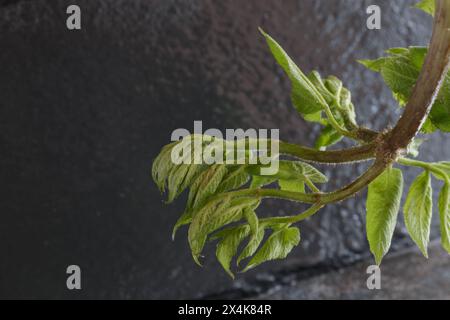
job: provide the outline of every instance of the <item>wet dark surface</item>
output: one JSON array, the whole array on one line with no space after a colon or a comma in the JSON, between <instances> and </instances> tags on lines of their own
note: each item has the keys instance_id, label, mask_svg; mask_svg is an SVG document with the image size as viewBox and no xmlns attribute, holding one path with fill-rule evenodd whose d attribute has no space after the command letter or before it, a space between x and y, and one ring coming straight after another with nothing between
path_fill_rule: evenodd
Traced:
<instances>
[{"instance_id":1,"label":"wet dark surface","mask_svg":"<svg viewBox=\"0 0 450 320\"><path fill-rule=\"evenodd\" d=\"M0 1L0 135L1 197L0 250L4 257L0 266L0 297L17 298L159 298L240 297L258 294L275 286L280 272L303 270L306 275L347 265L369 256L364 233L364 194L359 195L339 205L332 205L302 226L302 243L285 262L270 263L231 282L213 258L213 248L209 247L204 269L198 268L191 259L183 229L174 243L169 240L172 226L183 209L183 200L167 207L149 177L151 163L174 129L181 127L192 130L194 120L203 120L204 128L281 128L281 139L310 145L319 130L299 119L289 101L289 83L269 54L256 27L261 26L276 38L306 71L316 68L322 73L338 75L353 92L360 122L378 130L394 123L399 114L388 91L379 77L365 70L354 61L359 58L376 58L388 47L426 44L430 35L431 19L410 7L415 1L298 0L204 1L159 0L40 1ZM449 141L437 133L423 148L423 158L434 160L449 159ZM365 165L324 169L331 177L330 189L344 184L361 173ZM65 269L72 263L82 267L83 291L69 292L65 286ZM365 28L365 9L370 4L379 4L383 11L382 31L370 31ZM82 8L82 31L68 31L65 26L66 7L75 3ZM268 201L260 214L295 214L298 208L290 204ZM400 222L393 245L394 250L411 245ZM409 183L417 172L411 169L406 175Z\"/></svg>"}]
</instances>

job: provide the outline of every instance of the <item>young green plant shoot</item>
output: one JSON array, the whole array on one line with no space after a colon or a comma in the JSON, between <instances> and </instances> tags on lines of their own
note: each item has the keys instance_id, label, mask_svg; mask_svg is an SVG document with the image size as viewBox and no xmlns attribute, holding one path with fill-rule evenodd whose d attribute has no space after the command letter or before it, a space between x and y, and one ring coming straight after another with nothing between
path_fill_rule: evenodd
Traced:
<instances>
[{"instance_id":1,"label":"young green plant shoot","mask_svg":"<svg viewBox=\"0 0 450 320\"><path fill-rule=\"evenodd\" d=\"M394 48L387 50L385 56L374 60L358 61L371 70L380 74L404 111L394 128L378 132L360 126L357 122L351 94L338 78L331 76L324 78L316 71L305 74L271 36L260 30L274 58L290 79L292 88L291 97L292 103L303 119L324 127L313 149L277 140L266 139L265 145L278 144L280 160L277 172L269 175L261 173L267 164L245 161L241 164L188 162L174 163L172 156L176 148L184 150L186 155L202 159L191 143L192 139L184 139L165 146L153 163L152 175L161 192L168 192L168 202L172 202L188 188L189 192L186 208L174 227L173 236L180 227L188 224L188 240L194 260L200 265L201 254L207 241L217 241L216 257L227 273L233 277L231 263L234 257L237 268L245 259L246 263L241 270L246 271L270 260L283 259L301 242L298 223L317 213L324 206L342 201L368 187L366 222L367 238L376 263L380 264L390 247L399 212L402 208L406 227L412 239L426 257L433 208L431 178L435 178L443 182L438 202L442 247L450 254L450 162L428 163L412 159L418 155L418 148L423 140L415 138L419 134L430 134L438 130L450 132L450 77L448 73L450 50L450 0L423 0L416 7L434 16L433 33L429 47ZM326 183L328 178L310 164L344 165L361 161L372 161L371 165L365 173L341 189L331 192L321 192L317 185ZM255 212L263 199L272 198L308 204L310 208L297 215L283 217L259 218ZM209 152L211 156L223 151L223 146L231 142L206 135L200 135L201 153ZM409 188L405 203L400 206L404 185L401 168L406 166L418 167L422 171ZM356 146L343 150L325 150L344 138L353 140ZM248 137L241 141L245 146L254 143ZM248 160L253 156L247 151L243 160Z\"/></svg>"}]
</instances>

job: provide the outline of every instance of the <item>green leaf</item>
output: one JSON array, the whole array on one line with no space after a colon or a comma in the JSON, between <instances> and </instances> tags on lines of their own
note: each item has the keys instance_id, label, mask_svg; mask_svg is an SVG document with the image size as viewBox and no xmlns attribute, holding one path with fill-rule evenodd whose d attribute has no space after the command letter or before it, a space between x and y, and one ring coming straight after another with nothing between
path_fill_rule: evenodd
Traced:
<instances>
[{"instance_id":1,"label":"green leaf","mask_svg":"<svg viewBox=\"0 0 450 320\"><path fill-rule=\"evenodd\" d=\"M276 177L268 176L253 176L252 179L251 186L250 184L250 189L257 189L270 184L276 181L277 179Z\"/></svg>"},{"instance_id":2,"label":"green leaf","mask_svg":"<svg viewBox=\"0 0 450 320\"><path fill-rule=\"evenodd\" d=\"M173 229L172 234L172 240L174 240L177 232L179 228L192 222L192 211L185 211L182 215L177 221Z\"/></svg>"},{"instance_id":3,"label":"green leaf","mask_svg":"<svg viewBox=\"0 0 450 320\"><path fill-rule=\"evenodd\" d=\"M434 16L435 10L435 0L423 0L414 6L417 8L433 16Z\"/></svg>"},{"instance_id":4,"label":"green leaf","mask_svg":"<svg viewBox=\"0 0 450 320\"><path fill-rule=\"evenodd\" d=\"M422 126L420 130L421 133L426 134L430 134L434 133L437 129L437 128L433 123L429 117L428 117Z\"/></svg>"},{"instance_id":5,"label":"green leaf","mask_svg":"<svg viewBox=\"0 0 450 320\"><path fill-rule=\"evenodd\" d=\"M300 240L300 233L299 229L294 227L285 228L275 231L267 240L250 261L244 270L244 272L249 270L264 262L277 259L284 259L291 252L293 248L299 244Z\"/></svg>"},{"instance_id":6,"label":"green leaf","mask_svg":"<svg viewBox=\"0 0 450 320\"><path fill-rule=\"evenodd\" d=\"M367 211L366 225L367 233L367 238L369 242L370 249L374 256L377 264L381 264L382 259L389 249L397 220L403 188L403 179L402 172L397 169L390 168L385 171L369 185L367 201L366 205Z\"/></svg>"},{"instance_id":7,"label":"green leaf","mask_svg":"<svg viewBox=\"0 0 450 320\"><path fill-rule=\"evenodd\" d=\"M323 150L327 147L331 146L337 143L343 139L343 136L338 132L330 125L328 125L323 128L321 133L318 137L315 143L315 148L319 150Z\"/></svg>"},{"instance_id":8,"label":"green leaf","mask_svg":"<svg viewBox=\"0 0 450 320\"><path fill-rule=\"evenodd\" d=\"M450 185L446 182L443 187L440 193L439 198L440 225L441 235L441 242L444 249L450 254L450 194L449 189Z\"/></svg>"},{"instance_id":9,"label":"green leaf","mask_svg":"<svg viewBox=\"0 0 450 320\"><path fill-rule=\"evenodd\" d=\"M188 198L187 207L188 210L195 208L202 205L209 197L216 193L216 191L223 179L227 173L227 169L225 165L221 164L217 164L210 167L199 175L192 185Z\"/></svg>"},{"instance_id":10,"label":"green leaf","mask_svg":"<svg viewBox=\"0 0 450 320\"><path fill-rule=\"evenodd\" d=\"M182 192L191 186L199 175L205 170L207 169L207 166L206 166L202 164L191 164L188 169L181 184L176 188L175 197L175 198L179 196Z\"/></svg>"},{"instance_id":11,"label":"green leaf","mask_svg":"<svg viewBox=\"0 0 450 320\"><path fill-rule=\"evenodd\" d=\"M443 132L450 132L450 76L448 73L443 83L439 94L433 106L429 116L433 124Z\"/></svg>"},{"instance_id":12,"label":"green leaf","mask_svg":"<svg viewBox=\"0 0 450 320\"><path fill-rule=\"evenodd\" d=\"M322 111L314 113L305 115L303 115L303 117L304 119L309 122L318 123L322 125L326 125L328 122L328 120L324 118L323 117L323 113Z\"/></svg>"},{"instance_id":13,"label":"green leaf","mask_svg":"<svg viewBox=\"0 0 450 320\"><path fill-rule=\"evenodd\" d=\"M334 76L330 76L326 79L325 84L325 86L330 93L332 94L333 98L340 97L341 92L343 88L343 85L341 80Z\"/></svg>"},{"instance_id":14,"label":"green leaf","mask_svg":"<svg viewBox=\"0 0 450 320\"><path fill-rule=\"evenodd\" d=\"M278 63L283 69L290 79L292 87L291 99L298 112L303 115L313 114L324 109L326 104L324 100L312 83L275 40L261 29L259 30L265 38L270 49L274 57Z\"/></svg>"},{"instance_id":15,"label":"green leaf","mask_svg":"<svg viewBox=\"0 0 450 320\"><path fill-rule=\"evenodd\" d=\"M250 229L247 224L239 227L232 228L228 230L224 233L223 237L219 242L217 246L216 253L217 258L220 263L226 272L234 279L234 275L231 270L230 266L232 258L235 256L241 242L249 235Z\"/></svg>"},{"instance_id":16,"label":"green leaf","mask_svg":"<svg viewBox=\"0 0 450 320\"><path fill-rule=\"evenodd\" d=\"M167 181L167 186L169 193L167 202L170 203L174 201L185 189L189 187L200 173L205 169L205 165L191 164L181 164L173 168L169 174Z\"/></svg>"},{"instance_id":17,"label":"green leaf","mask_svg":"<svg viewBox=\"0 0 450 320\"><path fill-rule=\"evenodd\" d=\"M221 199L212 200L205 204L197 213L193 215L192 221L188 233L188 238L194 260L199 264L200 264L198 259L203 249L205 243L209 234L228 224L241 220L246 210L255 210L261 201L257 198L243 197L230 199L229 197L219 198Z\"/></svg>"},{"instance_id":18,"label":"green leaf","mask_svg":"<svg viewBox=\"0 0 450 320\"><path fill-rule=\"evenodd\" d=\"M329 107L339 123L350 130L356 128L355 115L350 93L347 89L343 87L342 82L334 76L330 76L324 81L317 71L313 71L307 76L302 72L276 41L262 30L260 30L264 36L274 57L291 80L292 90L291 97L293 104L306 121L317 122L324 125L328 124L328 120L322 118L322 111Z\"/></svg>"},{"instance_id":19,"label":"green leaf","mask_svg":"<svg viewBox=\"0 0 450 320\"><path fill-rule=\"evenodd\" d=\"M329 91L325 85L325 83L322 78L319 72L315 71L312 71L307 77L315 87L320 94L325 100L329 105L333 102L334 98L333 94Z\"/></svg>"},{"instance_id":20,"label":"green leaf","mask_svg":"<svg viewBox=\"0 0 450 320\"><path fill-rule=\"evenodd\" d=\"M283 160L279 162L279 169L277 173L271 176L262 176L267 178L271 177L277 180L300 180L304 181L307 177L311 182L318 183L324 183L328 182L327 177L315 168L309 164L299 161L289 161ZM250 165L247 169L250 174L254 176L261 176L261 168L264 166L258 165Z\"/></svg>"},{"instance_id":21,"label":"green leaf","mask_svg":"<svg viewBox=\"0 0 450 320\"><path fill-rule=\"evenodd\" d=\"M206 136L200 135L192 135L186 137L173 147L171 153L176 152L182 152L181 164L174 165L173 162L172 156L165 160L172 162L172 167L167 176L168 198L168 203L172 202L186 189L194 182L201 172L205 170L207 166L203 164L195 164L197 163L196 159L201 159L202 157L201 151L196 153L195 143L195 139L199 139L205 149L214 140L206 139ZM223 143L223 140L216 140L215 143Z\"/></svg>"},{"instance_id":22,"label":"green leaf","mask_svg":"<svg viewBox=\"0 0 450 320\"><path fill-rule=\"evenodd\" d=\"M258 217L255 212L253 208L246 208L243 212L245 218L250 228L250 232L252 236L252 239L256 237L258 237L257 236L259 229L259 222Z\"/></svg>"},{"instance_id":23,"label":"green leaf","mask_svg":"<svg viewBox=\"0 0 450 320\"><path fill-rule=\"evenodd\" d=\"M432 212L432 191L430 175L427 170L415 179L410 188L404 207L404 218L406 227L412 239L420 249L425 257L428 257L427 249L429 241Z\"/></svg>"},{"instance_id":24,"label":"green leaf","mask_svg":"<svg viewBox=\"0 0 450 320\"><path fill-rule=\"evenodd\" d=\"M370 60L366 59L358 60L356 61L361 64L370 70L380 73L382 68L384 65L386 61L386 58L378 58L380 59Z\"/></svg>"},{"instance_id":25,"label":"green leaf","mask_svg":"<svg viewBox=\"0 0 450 320\"><path fill-rule=\"evenodd\" d=\"M167 203L171 203L177 197L180 192L179 187L182 183L184 178L188 172L190 167L191 166L183 164L173 167L173 168L169 174L167 181L167 185L169 193L168 194L168 198Z\"/></svg>"},{"instance_id":26,"label":"green leaf","mask_svg":"<svg viewBox=\"0 0 450 320\"><path fill-rule=\"evenodd\" d=\"M154 161L152 167L152 177L154 181L157 185L162 194L165 190L167 176L173 167L173 163L171 160L171 154L173 147L180 142L177 141L163 147L161 151Z\"/></svg>"},{"instance_id":27,"label":"green leaf","mask_svg":"<svg viewBox=\"0 0 450 320\"><path fill-rule=\"evenodd\" d=\"M290 180L303 179L308 178L311 182L320 184L328 182L328 178L322 173L318 170L312 166L306 163L298 161L280 161L280 169L283 169L283 173L286 172L290 172L283 178L286 180Z\"/></svg>"},{"instance_id":28,"label":"green leaf","mask_svg":"<svg viewBox=\"0 0 450 320\"><path fill-rule=\"evenodd\" d=\"M228 228L221 231L212 236L212 240L217 238L221 239L217 246L216 255L223 268L233 279L234 276L230 269L231 259L235 256L240 245L246 238L252 235L248 243L237 260L237 264L238 266L240 261L253 255L256 251L264 236L264 227L259 228L258 224L258 220L254 211L248 210L245 213L248 224L235 227Z\"/></svg>"},{"instance_id":29,"label":"green leaf","mask_svg":"<svg viewBox=\"0 0 450 320\"><path fill-rule=\"evenodd\" d=\"M343 86L342 81L334 76L329 76L327 79L323 80L317 71L313 71L307 76L329 106L330 109L334 117L340 125L351 131L357 128L355 111L351 99L351 94L349 90ZM313 122L318 122L325 126L330 125L328 119L322 119L322 111L317 115L318 119L313 119Z\"/></svg>"},{"instance_id":30,"label":"green leaf","mask_svg":"<svg viewBox=\"0 0 450 320\"><path fill-rule=\"evenodd\" d=\"M374 60L364 60L360 62L371 70L381 73L385 82L392 91L395 98L402 107L407 103L417 80L424 63L428 48L424 47L411 47L407 48L395 48L387 51L389 56ZM445 78L440 91L431 110L429 117L421 129L422 133L433 133L437 128L444 132L450 132L450 76L448 73Z\"/></svg>"},{"instance_id":31,"label":"green leaf","mask_svg":"<svg viewBox=\"0 0 450 320\"><path fill-rule=\"evenodd\" d=\"M168 193L168 202L172 202L177 197L192 184L201 171L205 170L207 166L203 164L196 164L202 159L203 155L200 151L199 153L194 146L194 141L200 141L203 148L198 151L205 150L211 143L224 144L223 140L203 135L194 135L185 136L182 140L171 143L163 147L160 153L153 162L152 169L152 176L160 191L164 193L167 185ZM180 162L175 165L173 157L174 155L178 156Z\"/></svg>"},{"instance_id":32,"label":"green leaf","mask_svg":"<svg viewBox=\"0 0 450 320\"><path fill-rule=\"evenodd\" d=\"M356 115L354 106L352 102L351 101L351 92L346 88L342 88L342 89L338 98L339 105L338 106L338 112L341 114L343 121L345 127L350 130L352 129L356 129L358 127L356 123Z\"/></svg>"},{"instance_id":33,"label":"green leaf","mask_svg":"<svg viewBox=\"0 0 450 320\"><path fill-rule=\"evenodd\" d=\"M249 181L250 177L246 170L246 165L236 166L233 168L228 168L228 172L221 183L217 189L216 193L221 193L229 191L238 189L244 185Z\"/></svg>"},{"instance_id":34,"label":"green leaf","mask_svg":"<svg viewBox=\"0 0 450 320\"><path fill-rule=\"evenodd\" d=\"M174 165L168 174L167 178L168 198L167 203L171 203L185 188L185 186L190 184L190 181L184 185L182 190L181 187L186 176L191 172L189 178L190 180L194 177L192 176L196 172L198 167L187 164L191 157L193 146L193 144L190 137L185 137L181 142L172 148L172 152L178 152L183 149L183 153L181 158L182 164ZM171 158L169 161L173 161L171 151ZM188 150L190 152L184 152ZM192 168L194 170L189 170Z\"/></svg>"},{"instance_id":35,"label":"green leaf","mask_svg":"<svg viewBox=\"0 0 450 320\"><path fill-rule=\"evenodd\" d=\"M408 100L414 86L418 78L420 71L412 63L408 56L395 56L386 60L381 70L381 74L386 83L389 87L394 93L396 98L402 106L406 104Z\"/></svg>"},{"instance_id":36,"label":"green leaf","mask_svg":"<svg viewBox=\"0 0 450 320\"><path fill-rule=\"evenodd\" d=\"M398 47L396 48L391 48L384 51L387 53L393 55L399 55L408 54L409 50L406 48ZM380 58L383 59L385 58Z\"/></svg>"},{"instance_id":37,"label":"green leaf","mask_svg":"<svg viewBox=\"0 0 450 320\"><path fill-rule=\"evenodd\" d=\"M432 163L434 164L432 165L439 169L443 171L448 175L450 175L450 162L446 161L442 162Z\"/></svg>"},{"instance_id":38,"label":"green leaf","mask_svg":"<svg viewBox=\"0 0 450 320\"><path fill-rule=\"evenodd\" d=\"M246 246L242 252L239 256L236 263L239 267L240 262L245 259L251 257L256 251L260 245L264 237L265 231L264 227L259 227L257 232L255 236L251 238Z\"/></svg>"}]
</instances>

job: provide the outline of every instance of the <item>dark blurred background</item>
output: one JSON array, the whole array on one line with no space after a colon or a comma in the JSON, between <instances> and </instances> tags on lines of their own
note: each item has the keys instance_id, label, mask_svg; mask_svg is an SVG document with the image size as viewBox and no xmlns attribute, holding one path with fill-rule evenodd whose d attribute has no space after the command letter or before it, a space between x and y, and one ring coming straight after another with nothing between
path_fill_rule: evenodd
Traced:
<instances>
[{"instance_id":1,"label":"dark blurred background","mask_svg":"<svg viewBox=\"0 0 450 320\"><path fill-rule=\"evenodd\" d=\"M428 44L432 19L411 7L415 1L305 0L189 0L8 0L0 0L0 215L0 298L176 298L245 298L261 296L292 298L335 297L365 297L342 293L356 280L343 277L331 282L329 296L304 292L281 294L308 280L319 291L322 276L339 274L338 270L362 261L362 266L371 264L364 224L364 193L337 205L332 205L302 226L302 242L285 261L269 263L231 281L214 258L214 247L209 245L204 269L192 262L184 228L173 243L170 239L172 227L185 206L182 200L167 207L150 178L150 166L161 147L169 142L171 131L180 127L193 130L193 120L202 120L205 128L281 128L281 139L310 146L319 129L299 119L289 100L289 82L274 62L257 30L259 25L277 39L302 68L340 77L353 93L360 122L378 130L394 124L400 112L380 78L357 64L355 59L379 57L389 47ZM435 160L450 159L450 141L437 133L422 149L422 159ZM346 167L322 168L331 178L330 188L337 188L363 172L364 164ZM66 7L71 4L80 5L82 12L82 30L70 32L66 27ZM66 287L66 266L78 264L82 270L82 291L68 291ZM375 3L382 8L382 30L366 30L366 7ZM260 214L296 214L295 205L267 200ZM400 221L393 243L392 255L412 246ZM366 276L362 268L358 278L360 288L365 286ZM449 274L436 283L448 288ZM406 175L409 183L418 171L408 170ZM413 249L411 255L419 257L418 250ZM432 238L439 237L435 226Z\"/></svg>"}]
</instances>

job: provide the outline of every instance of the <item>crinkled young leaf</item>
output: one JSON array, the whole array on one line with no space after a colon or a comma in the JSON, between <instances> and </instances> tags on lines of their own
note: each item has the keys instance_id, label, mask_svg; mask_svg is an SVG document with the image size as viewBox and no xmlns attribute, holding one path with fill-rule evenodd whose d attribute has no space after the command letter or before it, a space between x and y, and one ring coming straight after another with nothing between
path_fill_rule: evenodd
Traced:
<instances>
[{"instance_id":1,"label":"crinkled young leaf","mask_svg":"<svg viewBox=\"0 0 450 320\"><path fill-rule=\"evenodd\" d=\"M199 135L185 136L185 138L172 148L172 153L182 151L182 155L180 154L180 158L181 164L174 164L167 177L168 197L168 203L172 202L186 189L190 186L201 172L208 167L203 164L197 164L202 158L201 148L198 152L195 147L195 139L200 142L203 146L207 146L211 142L206 140L206 136ZM172 155L170 161L173 162Z\"/></svg>"},{"instance_id":2,"label":"crinkled young leaf","mask_svg":"<svg viewBox=\"0 0 450 320\"><path fill-rule=\"evenodd\" d=\"M294 180L298 178L308 178L311 182L318 183L324 183L328 182L328 178L318 170L312 166L306 163L298 161L280 161L280 169L282 168L290 171L291 174L285 177L286 180Z\"/></svg>"},{"instance_id":3,"label":"crinkled young leaf","mask_svg":"<svg viewBox=\"0 0 450 320\"><path fill-rule=\"evenodd\" d=\"M199 264L199 257L209 234L228 224L241 220L244 216L244 210L255 210L261 201L257 198L243 197L231 199L228 197L214 200L208 202L194 214L192 220L188 233L188 238L194 260Z\"/></svg>"},{"instance_id":4,"label":"crinkled young leaf","mask_svg":"<svg viewBox=\"0 0 450 320\"><path fill-rule=\"evenodd\" d=\"M328 180L326 176L312 166L306 163L298 161L287 161L283 160L279 162L279 169L277 173L273 175L264 177L269 177L276 178L276 180L302 180L304 181L306 177L312 182L317 183L326 183ZM261 168L264 166L258 165L250 165L247 169L250 174L254 176L261 176Z\"/></svg>"},{"instance_id":5,"label":"crinkled young leaf","mask_svg":"<svg viewBox=\"0 0 450 320\"><path fill-rule=\"evenodd\" d=\"M425 171L414 180L410 187L403 210L406 227L412 239L420 249L425 257L428 257L427 248L429 243L432 211L432 191L430 175L429 171Z\"/></svg>"},{"instance_id":6,"label":"crinkled young leaf","mask_svg":"<svg viewBox=\"0 0 450 320\"><path fill-rule=\"evenodd\" d=\"M188 239L194 261L201 266L199 259L201 253L205 244L209 233L212 232L229 223L240 220L242 217L242 208L239 210L230 210L227 214L222 216L222 221L211 223L207 219L216 213L222 214L229 206L230 198L226 198L224 199L210 201L196 212L195 219L193 216L188 232Z\"/></svg>"},{"instance_id":7,"label":"crinkled young leaf","mask_svg":"<svg viewBox=\"0 0 450 320\"><path fill-rule=\"evenodd\" d=\"M172 240L174 240L177 232L179 228L185 225L188 225L192 220L192 211L185 211L180 217L177 221L172 231Z\"/></svg>"},{"instance_id":8,"label":"crinkled young leaf","mask_svg":"<svg viewBox=\"0 0 450 320\"><path fill-rule=\"evenodd\" d=\"M228 172L225 176L217 189L216 193L221 193L233 190L238 189L244 185L249 181L250 177L246 170L246 165L236 166L233 168L227 168Z\"/></svg>"},{"instance_id":9,"label":"crinkled young leaf","mask_svg":"<svg viewBox=\"0 0 450 320\"><path fill-rule=\"evenodd\" d=\"M174 165L171 159L171 154L173 147L180 142L177 141L163 147L161 151L154 161L152 167L152 176L154 181L157 185L160 191L163 192L165 191L166 181L169 173L172 169Z\"/></svg>"},{"instance_id":10,"label":"crinkled young leaf","mask_svg":"<svg viewBox=\"0 0 450 320\"><path fill-rule=\"evenodd\" d=\"M264 227L259 227L257 232L255 236L251 238L246 246L239 256L236 263L239 267L240 262L245 259L251 257L256 251L260 245L264 237L265 231Z\"/></svg>"},{"instance_id":11,"label":"crinkled young leaf","mask_svg":"<svg viewBox=\"0 0 450 320\"><path fill-rule=\"evenodd\" d=\"M291 252L293 248L299 244L300 240L300 232L298 228L294 227L284 228L274 232L273 233L256 253L250 261L244 270L244 272L255 267L260 264L267 261L278 259L284 259Z\"/></svg>"},{"instance_id":12,"label":"crinkled young leaf","mask_svg":"<svg viewBox=\"0 0 450 320\"><path fill-rule=\"evenodd\" d=\"M187 174L191 166L186 164L182 164L180 165L174 166L170 173L169 174L167 181L168 194L168 198L167 203L171 203L181 192L183 190L180 190L179 185L180 187L183 182L184 178Z\"/></svg>"},{"instance_id":13,"label":"crinkled young leaf","mask_svg":"<svg viewBox=\"0 0 450 320\"><path fill-rule=\"evenodd\" d=\"M311 81L328 105L334 117L339 124L350 131L357 128L355 111L351 99L351 94L349 90L343 86L342 81L333 75L324 80L317 71L313 71L307 76ZM328 119L319 118L314 122L318 122L326 126L330 126ZM320 113L320 118L322 113Z\"/></svg>"},{"instance_id":14,"label":"crinkled young leaf","mask_svg":"<svg viewBox=\"0 0 450 320\"><path fill-rule=\"evenodd\" d=\"M221 164L217 164L210 167L199 175L192 185L188 198L187 209L191 209L196 207L200 205L205 201L212 195L216 193L216 191L223 179L227 173L227 169L225 165Z\"/></svg>"},{"instance_id":15,"label":"crinkled young leaf","mask_svg":"<svg viewBox=\"0 0 450 320\"><path fill-rule=\"evenodd\" d=\"M366 222L367 238L369 242L371 252L372 252L378 265L381 263L382 259L389 249L397 220L403 188L403 179L402 172L397 169L389 168L369 185L366 205L367 211Z\"/></svg>"},{"instance_id":16,"label":"crinkled young leaf","mask_svg":"<svg viewBox=\"0 0 450 320\"><path fill-rule=\"evenodd\" d=\"M170 161L173 162L172 153L177 153L181 150L183 150L183 153L178 155L180 158L181 164L174 164L167 177L168 198L167 202L170 203L185 189L180 189L186 176L190 170L191 166L190 162L193 151L193 144L190 138L187 137L178 144L172 148L171 157Z\"/></svg>"},{"instance_id":17,"label":"crinkled young leaf","mask_svg":"<svg viewBox=\"0 0 450 320\"><path fill-rule=\"evenodd\" d=\"M174 201L180 194L190 186L197 177L206 167L200 164L182 164L174 167L171 171L168 178L167 182L168 194L168 198L167 202L170 203Z\"/></svg>"},{"instance_id":18,"label":"crinkled young leaf","mask_svg":"<svg viewBox=\"0 0 450 320\"><path fill-rule=\"evenodd\" d=\"M176 196L177 196L186 189L190 187L194 182L199 175L205 170L207 169L207 166L206 166L202 164L191 164L184 178L182 183L178 187L178 191L177 189Z\"/></svg>"},{"instance_id":19,"label":"crinkled young leaf","mask_svg":"<svg viewBox=\"0 0 450 320\"><path fill-rule=\"evenodd\" d=\"M328 89L325 85L325 83L322 78L319 72L315 71L312 71L307 77L315 87L317 90L322 96L328 104L329 104L333 103L334 97L333 95Z\"/></svg>"},{"instance_id":20,"label":"crinkled young leaf","mask_svg":"<svg viewBox=\"0 0 450 320\"><path fill-rule=\"evenodd\" d=\"M244 217L246 220L250 228L250 232L253 239L254 238L257 236L259 229L259 221L255 211L254 212L254 208L245 208L243 212Z\"/></svg>"},{"instance_id":21,"label":"crinkled young leaf","mask_svg":"<svg viewBox=\"0 0 450 320\"><path fill-rule=\"evenodd\" d=\"M248 225L242 225L244 226L235 227L227 230L223 233L222 238L217 245L216 256L218 260L226 272L234 279L234 275L232 272L230 267L231 261L236 254L240 244L246 238L247 238L250 232L250 229Z\"/></svg>"},{"instance_id":22,"label":"crinkled young leaf","mask_svg":"<svg viewBox=\"0 0 450 320\"><path fill-rule=\"evenodd\" d=\"M228 228L221 231L212 236L212 239L218 238L222 240L217 245L216 255L223 268L233 279L234 276L230 268L231 261L236 254L240 244L247 238L250 236L249 241L245 248L242 252L237 261L237 266L241 260L253 255L263 238L264 234L264 228L259 228L258 223L258 218L253 210L247 210L243 213L248 223L249 224Z\"/></svg>"},{"instance_id":23,"label":"crinkled young leaf","mask_svg":"<svg viewBox=\"0 0 450 320\"><path fill-rule=\"evenodd\" d=\"M174 142L162 148L162 150L153 163L152 170L152 176L154 180L161 192L164 192L167 185L168 193L168 202L170 203L176 198L187 188L191 185L200 172L204 170L206 166L197 163L194 159L201 159L202 155L200 152L196 152L194 145L194 139L199 139L203 146L207 146L211 141L210 139L206 139L206 136L198 135L185 136L181 141ZM175 155L178 157L177 164L175 164L173 156Z\"/></svg>"},{"instance_id":24,"label":"crinkled young leaf","mask_svg":"<svg viewBox=\"0 0 450 320\"><path fill-rule=\"evenodd\" d=\"M342 89L343 87L342 81L341 81L337 78L333 76L329 76L325 81L325 86L330 93L331 93L333 97L339 97Z\"/></svg>"},{"instance_id":25,"label":"crinkled young leaf","mask_svg":"<svg viewBox=\"0 0 450 320\"><path fill-rule=\"evenodd\" d=\"M450 185L446 182L443 187L440 193L439 198L440 225L441 235L441 243L443 248L450 254L450 194L449 189L450 191Z\"/></svg>"},{"instance_id":26,"label":"crinkled young leaf","mask_svg":"<svg viewBox=\"0 0 450 320\"><path fill-rule=\"evenodd\" d=\"M172 232L172 238L173 240L179 228L190 223L195 212L195 208L199 207L213 195L216 194L218 188L226 174L227 170L225 165L213 165L206 170L199 173L197 177L191 186L185 211L181 217L177 221Z\"/></svg>"},{"instance_id":27,"label":"crinkled young leaf","mask_svg":"<svg viewBox=\"0 0 450 320\"><path fill-rule=\"evenodd\" d=\"M259 30L264 36L273 55L276 60L286 73L290 79L292 87L291 99L294 105L301 115L313 114L324 109L326 104L324 100L312 83L275 40L261 29Z\"/></svg>"},{"instance_id":28,"label":"crinkled young leaf","mask_svg":"<svg viewBox=\"0 0 450 320\"><path fill-rule=\"evenodd\" d=\"M341 93L339 97L339 101L338 110L340 112L344 122L344 125L348 130L355 129L358 127L356 123L356 115L354 106L351 100L352 96L351 97L351 92L346 88L342 88Z\"/></svg>"},{"instance_id":29,"label":"crinkled young leaf","mask_svg":"<svg viewBox=\"0 0 450 320\"><path fill-rule=\"evenodd\" d=\"M425 12L433 16L434 16L435 12L435 6L436 8L435 0L423 0L414 6L419 9L420 9Z\"/></svg>"},{"instance_id":30,"label":"crinkled young leaf","mask_svg":"<svg viewBox=\"0 0 450 320\"><path fill-rule=\"evenodd\" d=\"M299 112L307 121L316 122L326 125L328 121L322 118L322 111L329 106L336 119L336 120L349 129L356 128L354 109L353 105L350 100L350 92L342 86L342 82L334 76L328 77L324 82L319 73L314 71L307 76L301 71L276 41L263 31L261 30L275 58L291 80L292 90L291 98L294 105Z\"/></svg>"}]
</instances>

